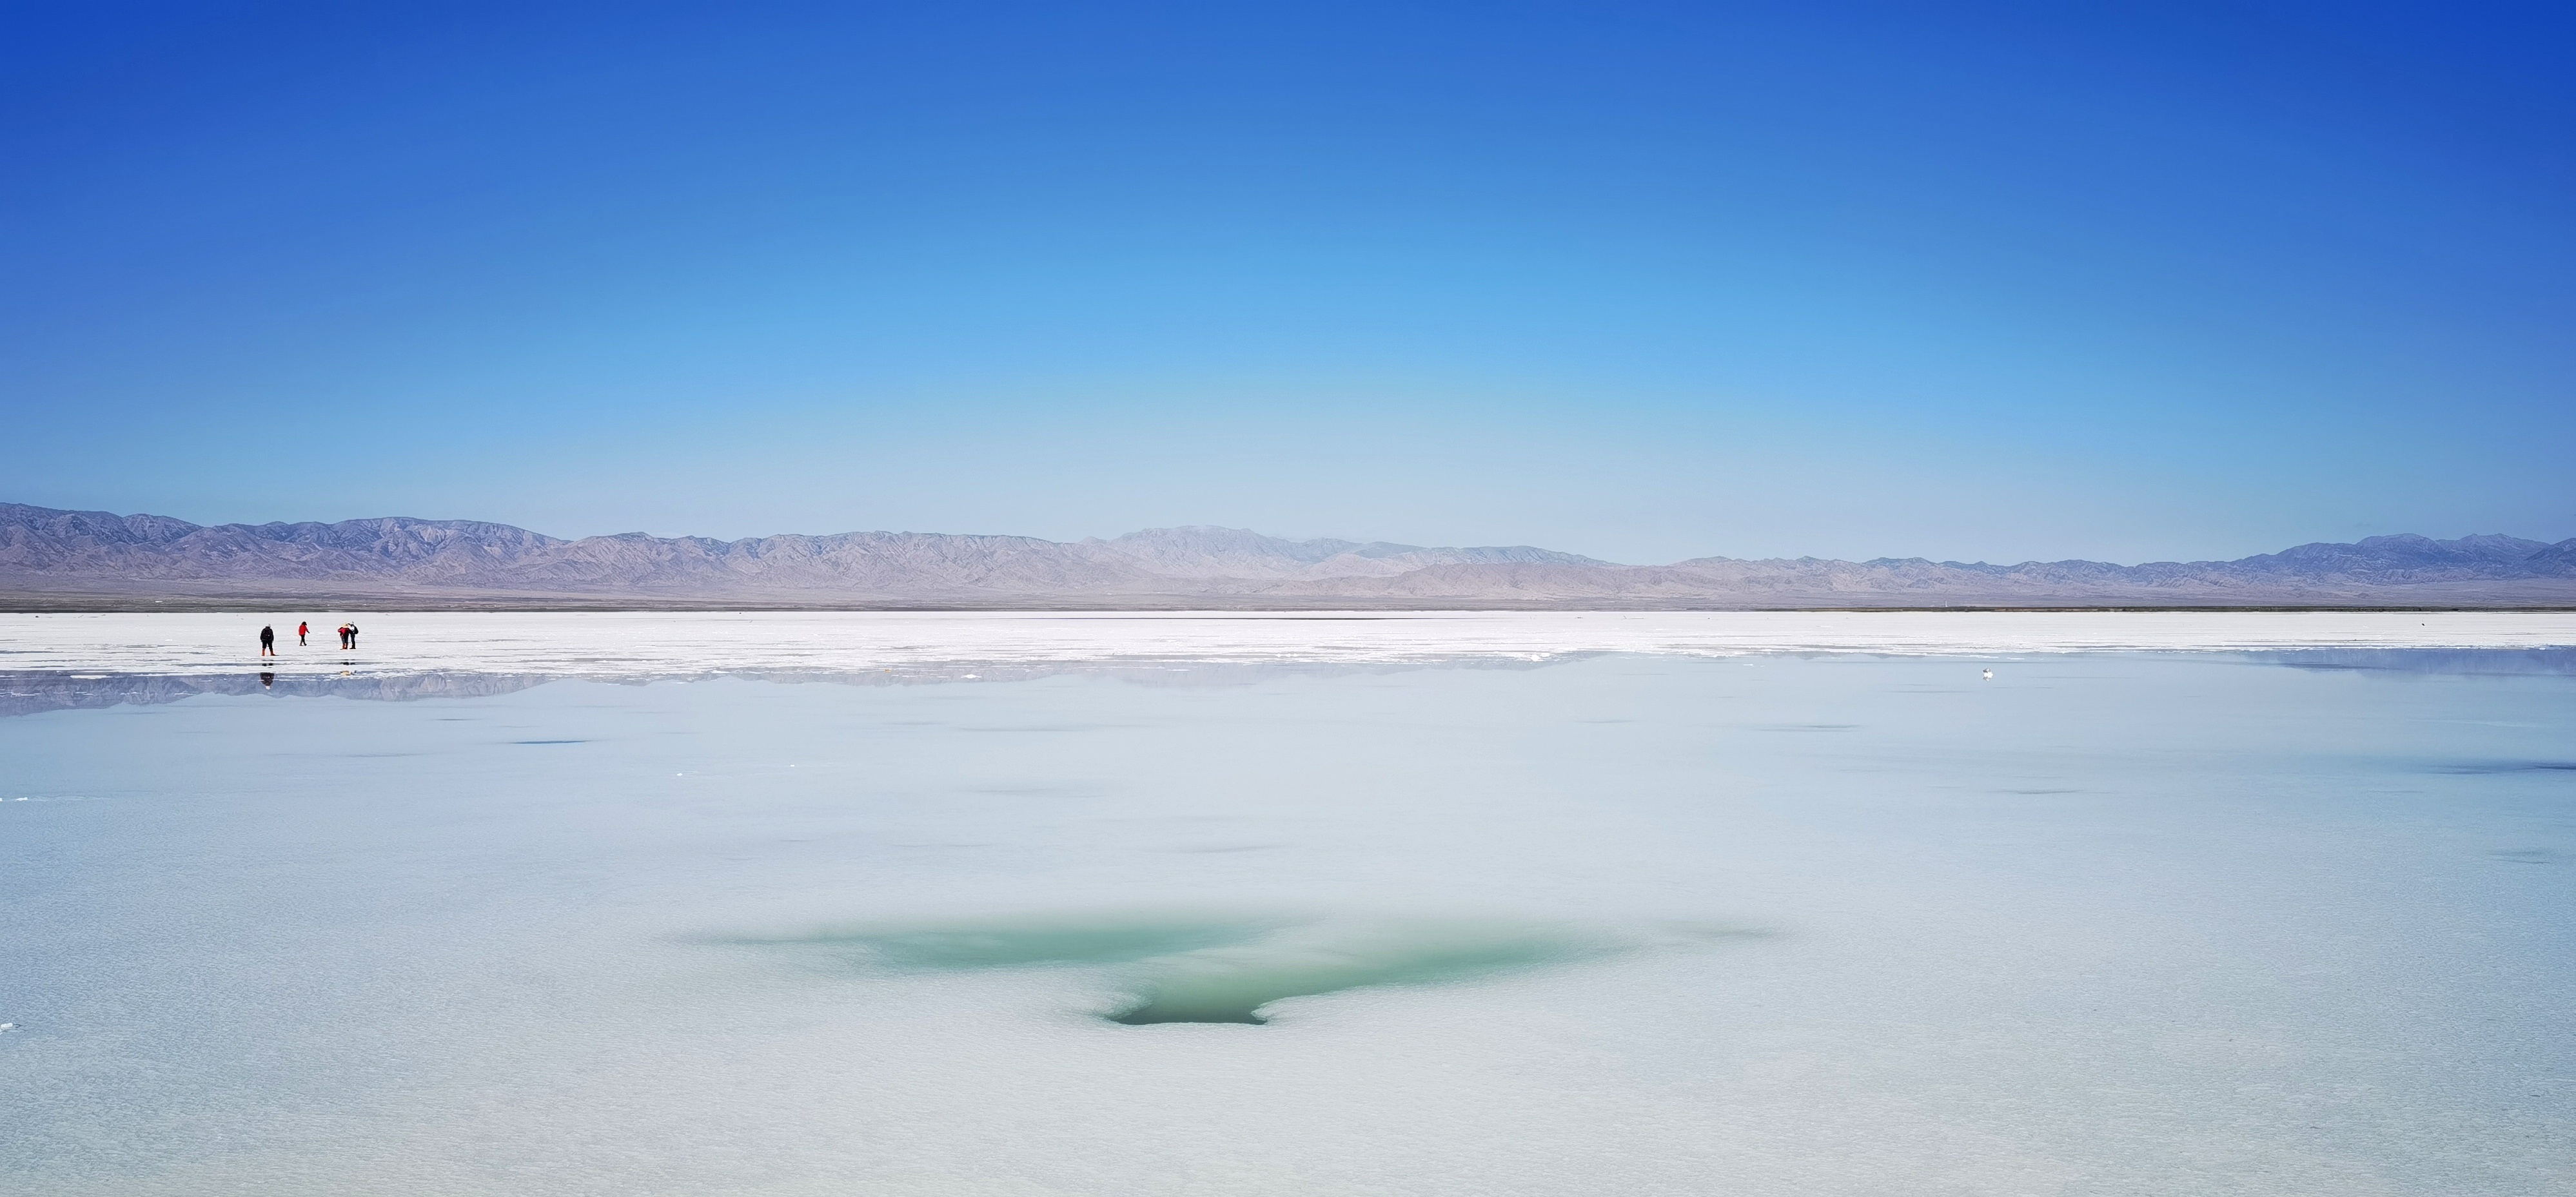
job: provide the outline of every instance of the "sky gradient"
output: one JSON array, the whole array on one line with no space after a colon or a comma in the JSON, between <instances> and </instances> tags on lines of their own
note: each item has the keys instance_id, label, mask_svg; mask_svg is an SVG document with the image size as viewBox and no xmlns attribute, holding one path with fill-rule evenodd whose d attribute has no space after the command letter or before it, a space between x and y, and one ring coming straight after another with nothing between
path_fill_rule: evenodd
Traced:
<instances>
[{"instance_id":1,"label":"sky gradient","mask_svg":"<svg viewBox=\"0 0 2576 1197\"><path fill-rule=\"evenodd\" d=\"M2545 6L1944 6L1297 5L1270 6L9 6L0 21L0 499L227 522L399 515L500 520L551 533L1006 532L1069 539L1186 522L1433 544L1533 543L1633 563L1705 556L2216 558L2391 531L2576 536L2576 18Z\"/></svg>"}]
</instances>

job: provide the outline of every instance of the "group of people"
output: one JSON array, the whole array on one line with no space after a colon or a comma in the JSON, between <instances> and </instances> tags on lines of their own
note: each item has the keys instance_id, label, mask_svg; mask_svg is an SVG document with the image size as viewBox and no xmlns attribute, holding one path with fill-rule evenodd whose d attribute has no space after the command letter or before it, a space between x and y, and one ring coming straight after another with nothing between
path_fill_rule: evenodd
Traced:
<instances>
[{"instance_id":1,"label":"group of people","mask_svg":"<svg viewBox=\"0 0 2576 1197\"><path fill-rule=\"evenodd\" d=\"M344 650L354 650L357 646L358 627L352 622L345 622L336 630L340 640L340 647ZM273 625L261 627L258 636L262 657L275 656L275 632ZM299 622L296 631L299 646L306 644L310 629L308 622Z\"/></svg>"}]
</instances>

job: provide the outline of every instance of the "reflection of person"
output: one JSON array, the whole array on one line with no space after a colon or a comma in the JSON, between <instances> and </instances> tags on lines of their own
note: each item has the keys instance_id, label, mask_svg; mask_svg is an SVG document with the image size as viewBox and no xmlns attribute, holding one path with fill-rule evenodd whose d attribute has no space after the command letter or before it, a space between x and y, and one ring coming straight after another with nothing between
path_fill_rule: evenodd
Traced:
<instances>
[{"instance_id":1,"label":"reflection of person","mask_svg":"<svg viewBox=\"0 0 2576 1197\"><path fill-rule=\"evenodd\" d=\"M299 647L306 644L306 637L309 631L309 623L300 621L297 630Z\"/></svg>"},{"instance_id":2,"label":"reflection of person","mask_svg":"<svg viewBox=\"0 0 2576 1197\"><path fill-rule=\"evenodd\" d=\"M263 626L259 633L259 639L262 656L274 656L274 632L271 626Z\"/></svg>"},{"instance_id":3,"label":"reflection of person","mask_svg":"<svg viewBox=\"0 0 2576 1197\"><path fill-rule=\"evenodd\" d=\"M261 683L264 688L268 688L273 686L274 676L274 672L264 671L259 674Z\"/></svg>"}]
</instances>

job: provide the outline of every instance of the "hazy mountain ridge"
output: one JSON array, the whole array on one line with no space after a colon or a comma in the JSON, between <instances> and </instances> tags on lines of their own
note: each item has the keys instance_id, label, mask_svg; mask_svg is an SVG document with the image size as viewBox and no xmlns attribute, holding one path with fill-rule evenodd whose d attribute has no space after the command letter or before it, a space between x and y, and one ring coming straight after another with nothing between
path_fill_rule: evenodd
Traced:
<instances>
[{"instance_id":1,"label":"hazy mountain ridge","mask_svg":"<svg viewBox=\"0 0 2576 1197\"><path fill-rule=\"evenodd\" d=\"M1870 560L1698 558L1661 566L1627 566L1530 546L1434 547L1327 539L1292 541L1237 529L1190 526L1067 543L1017 536L866 532L721 540L633 533L565 540L498 523L388 517L324 523L201 526L176 519L0 504L0 593L215 600L322 593L377 600L674 605L970 605L1803 606L2179 604L2565 605L2576 602L2576 538L2555 544L2494 534L2439 540L2413 535L2375 536L2352 544L2316 543L2232 561L2158 562L2131 566L2080 560L2003 565L1888 558Z\"/></svg>"},{"instance_id":2,"label":"hazy mountain ridge","mask_svg":"<svg viewBox=\"0 0 2576 1197\"><path fill-rule=\"evenodd\" d=\"M1158 575L1173 578L1295 578L1316 579L1363 576L1391 576L1434 565L1477 563L1538 563L1583 566L1606 566L1612 564L1573 554L1524 546L1434 548L1379 542L1362 543L1333 539L1291 541L1244 530L1203 525L1138 531L1109 540L1088 540L1079 543L1131 558Z\"/></svg>"}]
</instances>

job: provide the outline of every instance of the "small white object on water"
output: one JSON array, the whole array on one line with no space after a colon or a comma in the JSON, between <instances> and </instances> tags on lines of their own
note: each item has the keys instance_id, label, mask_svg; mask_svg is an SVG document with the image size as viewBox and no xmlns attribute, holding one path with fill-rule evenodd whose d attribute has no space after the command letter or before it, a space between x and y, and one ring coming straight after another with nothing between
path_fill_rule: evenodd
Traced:
<instances>
[{"instance_id":1,"label":"small white object on water","mask_svg":"<svg viewBox=\"0 0 2576 1197\"><path fill-rule=\"evenodd\" d=\"M13 1031L17 1028L13 1021L8 1023L0 1023L0 1033L4 1033Z\"/></svg>"},{"instance_id":2,"label":"small white object on water","mask_svg":"<svg viewBox=\"0 0 2576 1197\"><path fill-rule=\"evenodd\" d=\"M1992 680L1994 675L1992 669L1981 669L1982 680Z\"/></svg>"}]
</instances>

